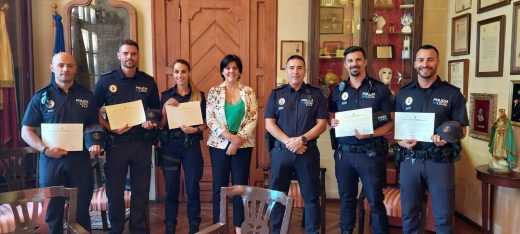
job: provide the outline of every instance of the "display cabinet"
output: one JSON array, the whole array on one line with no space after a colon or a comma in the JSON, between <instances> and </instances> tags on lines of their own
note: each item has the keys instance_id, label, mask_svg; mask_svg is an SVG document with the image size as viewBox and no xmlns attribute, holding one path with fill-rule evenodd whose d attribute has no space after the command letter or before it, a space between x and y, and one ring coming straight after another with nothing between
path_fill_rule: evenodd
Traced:
<instances>
[{"instance_id":1,"label":"display cabinet","mask_svg":"<svg viewBox=\"0 0 520 234\"><path fill-rule=\"evenodd\" d=\"M421 43L422 37L422 22L423 0L374 0L370 1L352 0L321 0L319 1L311 1L311 15L310 56L309 66L310 82L321 87L327 97L331 89L340 79L349 77L343 64L343 53L345 48L354 45L360 45L366 50L368 62L367 74L388 84L394 93L398 91L404 85L410 82L415 76L415 71L413 67L414 53Z\"/></svg>"}]
</instances>

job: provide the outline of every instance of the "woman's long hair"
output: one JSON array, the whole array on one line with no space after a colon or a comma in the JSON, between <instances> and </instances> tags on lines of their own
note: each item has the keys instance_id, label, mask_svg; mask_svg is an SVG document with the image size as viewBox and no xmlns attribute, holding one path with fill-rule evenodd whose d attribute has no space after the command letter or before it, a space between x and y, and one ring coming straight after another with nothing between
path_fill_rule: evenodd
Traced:
<instances>
[{"instance_id":1,"label":"woman's long hair","mask_svg":"<svg viewBox=\"0 0 520 234\"><path fill-rule=\"evenodd\" d=\"M183 59L178 59L172 64L174 65L177 63L187 66L188 70L190 73L190 75L188 83L189 86L191 91L191 96L190 101L201 101L201 93L199 89L194 85L191 76L191 68L189 62Z\"/></svg>"}]
</instances>

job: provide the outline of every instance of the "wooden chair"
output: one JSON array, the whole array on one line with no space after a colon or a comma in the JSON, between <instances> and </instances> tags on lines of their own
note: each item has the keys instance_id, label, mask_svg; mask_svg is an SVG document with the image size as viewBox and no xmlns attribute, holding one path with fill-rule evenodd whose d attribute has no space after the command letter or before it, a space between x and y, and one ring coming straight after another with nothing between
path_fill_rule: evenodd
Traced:
<instances>
[{"instance_id":1,"label":"wooden chair","mask_svg":"<svg viewBox=\"0 0 520 234\"><path fill-rule=\"evenodd\" d=\"M75 188L66 188L62 186L51 187L14 191L0 194L0 204L8 204L11 211L11 222L8 222L8 226L5 230L3 226L0 227L0 233L48 233L48 227L45 222L45 215L50 198L59 197L68 198L68 203L66 217L66 225L67 223L66 233L88 233L84 228L79 225L76 221L77 189ZM2 219L9 219L4 216Z\"/></svg>"},{"instance_id":2,"label":"wooden chair","mask_svg":"<svg viewBox=\"0 0 520 234\"><path fill-rule=\"evenodd\" d=\"M241 196L244 204L245 213L245 219L241 227L243 233L270 233L269 224L270 215L274 205L278 202L285 206L285 211L280 232L281 233L287 233L289 228L290 219L294 200L283 193L278 191L271 190L260 188L241 185L237 185L230 187L222 187L221 192L220 215L219 222L208 227L197 233L202 234L220 234L229 233L229 228L233 226L228 224L227 198L231 198L236 195Z\"/></svg>"},{"instance_id":3,"label":"wooden chair","mask_svg":"<svg viewBox=\"0 0 520 234\"><path fill-rule=\"evenodd\" d=\"M23 147L21 148L0 150L0 183L2 188L0 192L12 191L25 189L29 187L33 188L37 186L37 175L38 171L37 167L38 151L30 147Z\"/></svg>"},{"instance_id":4,"label":"wooden chair","mask_svg":"<svg viewBox=\"0 0 520 234\"><path fill-rule=\"evenodd\" d=\"M320 182L320 204L321 212L320 210L321 216L321 233L326 233L326 187L325 180L326 168L320 168L320 174L319 178ZM290 190L289 188L288 196L295 200L293 207L298 208L304 208L304 204L302 195L301 195L299 183L295 180L291 180ZM269 173L270 168L268 166L263 168L264 174L264 188L268 188L269 180ZM305 227L305 211L303 211L302 219L301 223L301 227Z\"/></svg>"},{"instance_id":5,"label":"wooden chair","mask_svg":"<svg viewBox=\"0 0 520 234\"><path fill-rule=\"evenodd\" d=\"M96 188L94 189L93 196L91 201L90 210L93 211L100 211L101 215L102 222L102 226L104 231L109 231L107 214L108 208L108 200L104 184L104 177L101 171L101 164L99 155L94 155L94 157L92 160L92 167L94 171L95 180ZM125 208L130 208L131 192L129 191L124 191Z\"/></svg>"}]
</instances>

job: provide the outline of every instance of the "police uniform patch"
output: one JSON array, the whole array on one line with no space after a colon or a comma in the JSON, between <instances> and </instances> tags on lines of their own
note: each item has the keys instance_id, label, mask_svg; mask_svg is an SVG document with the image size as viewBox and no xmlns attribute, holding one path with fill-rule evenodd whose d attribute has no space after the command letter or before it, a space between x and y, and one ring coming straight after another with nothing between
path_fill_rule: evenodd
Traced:
<instances>
[{"instance_id":1,"label":"police uniform patch","mask_svg":"<svg viewBox=\"0 0 520 234\"><path fill-rule=\"evenodd\" d=\"M155 113L151 111L147 112L147 117L150 118L154 118L155 117Z\"/></svg>"},{"instance_id":2,"label":"police uniform patch","mask_svg":"<svg viewBox=\"0 0 520 234\"><path fill-rule=\"evenodd\" d=\"M93 133L92 138L95 140L100 140L101 138L101 134L96 132L97 133Z\"/></svg>"},{"instance_id":3,"label":"police uniform patch","mask_svg":"<svg viewBox=\"0 0 520 234\"><path fill-rule=\"evenodd\" d=\"M349 93L345 92L341 95L342 100L347 100L349 95L347 94Z\"/></svg>"},{"instance_id":4,"label":"police uniform patch","mask_svg":"<svg viewBox=\"0 0 520 234\"><path fill-rule=\"evenodd\" d=\"M405 101L406 106L407 105L411 105L413 102L413 98L411 97L407 97Z\"/></svg>"},{"instance_id":5,"label":"police uniform patch","mask_svg":"<svg viewBox=\"0 0 520 234\"><path fill-rule=\"evenodd\" d=\"M443 132L446 133L450 131L450 127L449 126L446 126L443 128Z\"/></svg>"},{"instance_id":6,"label":"police uniform patch","mask_svg":"<svg viewBox=\"0 0 520 234\"><path fill-rule=\"evenodd\" d=\"M280 98L278 101L279 106L280 105L284 105L285 103L285 99L284 98Z\"/></svg>"},{"instance_id":7,"label":"police uniform patch","mask_svg":"<svg viewBox=\"0 0 520 234\"><path fill-rule=\"evenodd\" d=\"M47 108L52 109L53 108L55 104L53 100L47 100L46 104Z\"/></svg>"},{"instance_id":8,"label":"police uniform patch","mask_svg":"<svg viewBox=\"0 0 520 234\"><path fill-rule=\"evenodd\" d=\"M109 88L110 92L115 93L117 92L117 86L115 85L110 85Z\"/></svg>"}]
</instances>

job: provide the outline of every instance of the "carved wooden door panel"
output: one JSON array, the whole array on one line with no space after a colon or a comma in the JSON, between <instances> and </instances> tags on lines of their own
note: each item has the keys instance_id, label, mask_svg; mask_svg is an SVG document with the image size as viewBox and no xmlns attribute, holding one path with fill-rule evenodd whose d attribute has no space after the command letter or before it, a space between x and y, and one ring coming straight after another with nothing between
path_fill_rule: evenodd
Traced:
<instances>
[{"instance_id":1,"label":"carved wooden door panel","mask_svg":"<svg viewBox=\"0 0 520 234\"><path fill-rule=\"evenodd\" d=\"M251 87L256 91L259 108L259 119L256 132L257 142L252 158L250 180L250 185L261 185L263 180L262 167L268 163L263 136L265 131L263 117L264 107L271 89L275 86L276 36L276 12L277 2L266 0L169 0L154 0L154 44L155 74L160 90L164 90L173 85L172 72L172 62L181 57L191 63L191 77L195 85L207 94L210 88L222 82L219 65L222 58L227 54L237 54L242 60L244 66L240 82ZM204 173L201 183L201 200L210 202L212 189L211 162L206 144L207 135L203 141L202 148L205 162ZM164 186L159 181L158 186L158 196L162 197L164 193Z\"/></svg>"}]
</instances>

